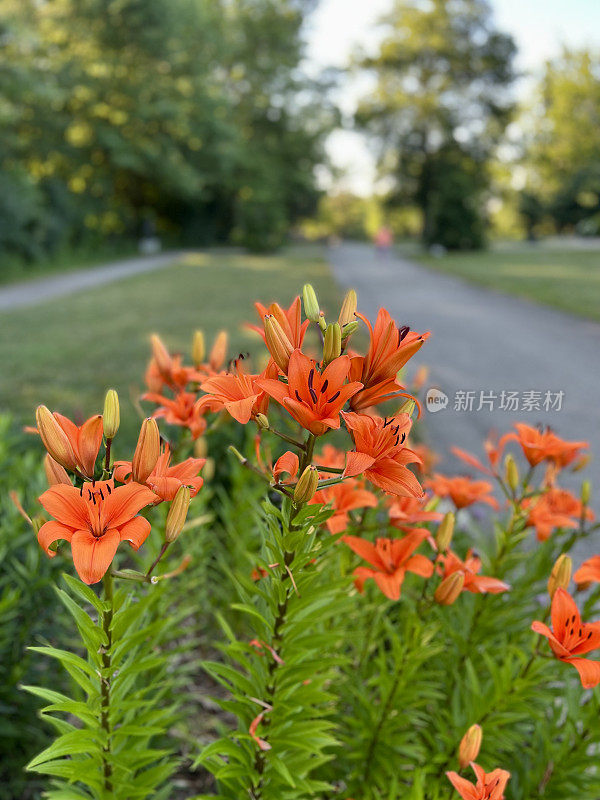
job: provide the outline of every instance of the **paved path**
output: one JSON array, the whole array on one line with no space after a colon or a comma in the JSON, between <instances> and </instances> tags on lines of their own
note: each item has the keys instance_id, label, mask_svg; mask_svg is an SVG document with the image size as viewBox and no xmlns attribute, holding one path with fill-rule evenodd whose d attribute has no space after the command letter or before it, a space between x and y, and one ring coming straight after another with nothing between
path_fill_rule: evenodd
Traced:
<instances>
[{"instance_id":1,"label":"paved path","mask_svg":"<svg viewBox=\"0 0 600 800\"><path fill-rule=\"evenodd\" d=\"M141 273L159 269L175 261L180 254L176 251L147 256L127 259L105 265L57 274L50 277L11 285L0 289L0 311L9 311L13 309L34 305L49 299L69 295L76 292L112 282Z\"/></svg>"},{"instance_id":2,"label":"paved path","mask_svg":"<svg viewBox=\"0 0 600 800\"><path fill-rule=\"evenodd\" d=\"M427 387L437 386L450 397L447 408L434 413L425 412L426 436L435 449L446 455L453 443L480 455L483 438L492 427L503 433L516 421L550 424L563 438L589 440L596 461L585 472L595 483L596 509L600 504L600 485L598 466L600 462L600 325L541 306L484 289L392 256L379 258L370 245L344 244L328 252L337 279L344 287L354 286L358 291L359 307L373 319L379 306L384 304L399 324L407 324L419 331L431 330L432 335L410 365L426 364L431 369ZM501 390L522 392L565 392L561 410L505 411L498 409ZM473 411L455 411L454 406L457 391L474 391ZM493 412L486 406L477 411L481 391L497 394ZM443 465L445 469L459 469L461 463L449 456Z\"/></svg>"}]
</instances>

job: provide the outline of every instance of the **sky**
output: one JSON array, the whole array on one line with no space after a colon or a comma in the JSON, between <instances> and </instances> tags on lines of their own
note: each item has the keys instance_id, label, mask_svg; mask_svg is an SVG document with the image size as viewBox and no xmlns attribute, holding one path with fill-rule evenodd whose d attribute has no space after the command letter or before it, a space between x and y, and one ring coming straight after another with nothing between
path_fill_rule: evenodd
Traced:
<instances>
[{"instance_id":1,"label":"sky","mask_svg":"<svg viewBox=\"0 0 600 800\"><path fill-rule=\"evenodd\" d=\"M545 60L558 54L563 45L579 47L587 46L600 48L600 0L492 0L496 23L499 28L512 34L518 46L517 68L529 75L539 73ZM377 21L393 6L393 0L320 0L319 5L309 21L307 32L307 66L311 72L327 67L345 67L356 49L375 50L378 40ZM327 144L328 153L334 165L342 169L345 175L336 186L366 195L371 193L375 184L375 165L365 138L361 134L348 130L341 129L332 133ZM336 96L337 101L346 116L350 117L360 96L368 90L369 84L364 77L344 80ZM531 78L520 81L516 90L524 98L531 89ZM331 176L325 171L320 177L324 188L331 188Z\"/></svg>"}]
</instances>

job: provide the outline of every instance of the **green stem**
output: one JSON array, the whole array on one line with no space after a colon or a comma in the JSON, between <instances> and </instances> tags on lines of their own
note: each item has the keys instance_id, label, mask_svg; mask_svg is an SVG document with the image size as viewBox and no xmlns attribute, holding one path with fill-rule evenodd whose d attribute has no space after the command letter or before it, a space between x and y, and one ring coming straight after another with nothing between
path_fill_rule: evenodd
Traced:
<instances>
[{"instance_id":1,"label":"green stem","mask_svg":"<svg viewBox=\"0 0 600 800\"><path fill-rule=\"evenodd\" d=\"M304 472L305 468L311 464L315 445L317 439L316 435L309 433L306 442L302 447L304 451L301 460L298 474L300 475Z\"/></svg>"},{"instance_id":2,"label":"green stem","mask_svg":"<svg viewBox=\"0 0 600 800\"><path fill-rule=\"evenodd\" d=\"M290 436L274 429L270 427L265 429L277 436L288 443L291 444L301 450L305 450L306 445Z\"/></svg>"},{"instance_id":3,"label":"green stem","mask_svg":"<svg viewBox=\"0 0 600 800\"><path fill-rule=\"evenodd\" d=\"M147 581L151 577L152 573L166 552L170 545L170 542L164 542L158 556L154 561L148 570L145 577Z\"/></svg>"},{"instance_id":4,"label":"green stem","mask_svg":"<svg viewBox=\"0 0 600 800\"><path fill-rule=\"evenodd\" d=\"M377 724L370 741L367 752L363 777L363 786L368 787L373 762L373 758L381 733L382 728L389 714L403 671L405 659L404 653L399 662L394 679L381 713Z\"/></svg>"},{"instance_id":5,"label":"green stem","mask_svg":"<svg viewBox=\"0 0 600 800\"><path fill-rule=\"evenodd\" d=\"M113 599L113 579L110 571L107 571L103 579L104 591L104 600L107 606L102 613L102 628L107 640L102 650L101 704L101 725L106 737L102 755L104 788L105 792L110 796L113 791L111 755L110 699L111 679L111 661L112 633L111 628L114 610Z\"/></svg>"},{"instance_id":6,"label":"green stem","mask_svg":"<svg viewBox=\"0 0 600 800\"><path fill-rule=\"evenodd\" d=\"M283 600L278 603L277 616L274 622L271 643L272 648L276 653L280 648L283 636L282 626L285 624L289 601L292 591L289 581L285 587L285 594ZM256 754L254 762L254 770L258 777L252 783L249 789L249 794L252 800L262 800L263 776L266 763L265 752L259 749ZM269 707L273 705L276 687L276 673L279 663L275 659L271 658L268 669L266 692L266 701ZM293 562L295 553L284 552L284 563L289 564ZM286 570L280 574L281 583L289 579L289 575ZM293 505L290 505L290 526L293 513ZM264 724L268 724L268 720L264 720Z\"/></svg>"}]
</instances>

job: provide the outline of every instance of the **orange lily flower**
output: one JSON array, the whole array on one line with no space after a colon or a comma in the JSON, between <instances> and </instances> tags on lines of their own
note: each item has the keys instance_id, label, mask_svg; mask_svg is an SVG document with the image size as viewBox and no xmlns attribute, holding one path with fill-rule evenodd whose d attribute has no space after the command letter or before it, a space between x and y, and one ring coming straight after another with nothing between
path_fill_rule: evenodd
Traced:
<instances>
[{"instance_id":1,"label":"orange lily flower","mask_svg":"<svg viewBox=\"0 0 600 800\"><path fill-rule=\"evenodd\" d=\"M517 434L507 434L505 438L509 438L518 442L521 447L526 458L532 467L537 465L543 461L548 461L555 467L560 469L569 465L579 456L582 449L590 447L586 441L569 442L560 438L549 429L541 430L522 423L516 423Z\"/></svg>"},{"instance_id":2,"label":"orange lily flower","mask_svg":"<svg viewBox=\"0 0 600 800\"><path fill-rule=\"evenodd\" d=\"M591 509L583 506L580 500L567 490L553 487L532 504L530 499L523 500L523 506L530 509L527 519L527 525L535 528L538 541L547 541L555 528L577 528L583 514L586 520L592 520L596 517Z\"/></svg>"},{"instance_id":3,"label":"orange lily flower","mask_svg":"<svg viewBox=\"0 0 600 800\"><path fill-rule=\"evenodd\" d=\"M66 446L69 456L63 464L68 469L72 471L78 471L87 477L93 477L95 465L103 435L103 422L102 415L94 415L79 427L64 415L53 411L52 416L66 437ZM44 433L38 429L44 444L46 445Z\"/></svg>"},{"instance_id":4,"label":"orange lily flower","mask_svg":"<svg viewBox=\"0 0 600 800\"><path fill-rule=\"evenodd\" d=\"M340 469L344 469L345 463L346 453L343 451L336 448L330 444L326 444L323 448L320 454L316 455L315 459L320 466Z\"/></svg>"},{"instance_id":5,"label":"orange lily flower","mask_svg":"<svg viewBox=\"0 0 600 800\"><path fill-rule=\"evenodd\" d=\"M170 465L171 454L169 446L166 444L145 484L161 499L168 502L173 500L179 488L183 485L190 487L190 496L194 497L203 485L203 478L198 474L206 462L206 459L194 458L190 457L178 464ZM132 461L117 461L114 466L114 479L122 483L132 483Z\"/></svg>"},{"instance_id":6,"label":"orange lily flower","mask_svg":"<svg viewBox=\"0 0 600 800\"><path fill-rule=\"evenodd\" d=\"M273 468L273 475L275 482L281 482L283 483L293 481L297 474L299 469L299 459L296 453L287 450L283 455L278 458ZM288 481L281 481L281 476L286 473L289 476Z\"/></svg>"},{"instance_id":7,"label":"orange lily flower","mask_svg":"<svg viewBox=\"0 0 600 800\"><path fill-rule=\"evenodd\" d=\"M162 395L150 392L144 395L142 399L159 404L159 408L152 413L154 418L164 418L167 423L187 428L191 431L193 439L199 438L204 432L207 426L206 421L202 415L201 409L197 408L197 400L195 394L182 391L177 394L173 400Z\"/></svg>"},{"instance_id":8,"label":"orange lily flower","mask_svg":"<svg viewBox=\"0 0 600 800\"><path fill-rule=\"evenodd\" d=\"M507 442L514 435L509 433L502 436L499 440L495 440L494 434L490 434L484 443L484 449L488 458L490 467L485 466L477 457L466 451L457 447L451 447L451 452L457 457L470 466L488 475L496 475L498 471L498 465Z\"/></svg>"},{"instance_id":9,"label":"orange lily flower","mask_svg":"<svg viewBox=\"0 0 600 800\"><path fill-rule=\"evenodd\" d=\"M437 572L443 579L456 572L461 572L464 576L463 590L473 593L485 593L498 594L510 589L509 585L495 578L477 574L481 568L481 560L469 551L464 562L454 553L450 550L445 554L440 554L437 559Z\"/></svg>"},{"instance_id":10,"label":"orange lily flower","mask_svg":"<svg viewBox=\"0 0 600 800\"><path fill-rule=\"evenodd\" d=\"M421 497L394 497L389 499L388 506L388 513L390 524L401 530L408 530L408 526L428 522L438 522L442 520L444 515L439 512L426 510L425 505L431 500L426 494Z\"/></svg>"},{"instance_id":11,"label":"orange lily flower","mask_svg":"<svg viewBox=\"0 0 600 800\"><path fill-rule=\"evenodd\" d=\"M224 408L235 420L242 424L246 424L259 413L267 414L269 397L257 384L258 380L264 378L276 379L279 373L276 364L271 360L261 375L251 375L245 373L239 359L235 364L235 374L220 374L203 381L200 388L208 394L198 401L197 406L201 411L207 408L214 412Z\"/></svg>"},{"instance_id":12,"label":"orange lily flower","mask_svg":"<svg viewBox=\"0 0 600 800\"><path fill-rule=\"evenodd\" d=\"M181 355L171 355L158 335L153 334L151 340L153 355L145 372L145 381L150 391L160 392L165 384L175 391L182 391L188 383L195 379L196 371L191 367L183 367Z\"/></svg>"},{"instance_id":13,"label":"orange lily flower","mask_svg":"<svg viewBox=\"0 0 600 800\"><path fill-rule=\"evenodd\" d=\"M471 766L476 776L476 783L475 785L459 775L458 773L452 771L446 772L446 775L463 800L504 800L504 791L507 783L510 777L510 773L502 769L495 769L490 773L486 773L476 762L471 762Z\"/></svg>"},{"instance_id":14,"label":"orange lily flower","mask_svg":"<svg viewBox=\"0 0 600 800\"><path fill-rule=\"evenodd\" d=\"M551 611L552 630L544 622L534 621L531 625L532 630L548 638L553 653L558 659L575 667L579 674L583 688L592 688L600 683L600 662L580 657L600 647L600 622L590 623L582 623L579 611L573 599L564 588L560 587L556 591L552 600Z\"/></svg>"},{"instance_id":15,"label":"orange lily flower","mask_svg":"<svg viewBox=\"0 0 600 800\"><path fill-rule=\"evenodd\" d=\"M264 320L266 316L273 316L281 326L290 343L292 344L293 349L298 349L302 346L306 330L310 324L309 320L301 321L301 301L298 295L293 301L287 310L283 309L278 303L273 303L266 307L258 301L254 304L260 320L262 324L259 326L249 324L246 326L257 332L263 339L265 338L264 325Z\"/></svg>"},{"instance_id":16,"label":"orange lily flower","mask_svg":"<svg viewBox=\"0 0 600 800\"><path fill-rule=\"evenodd\" d=\"M487 481L476 481L469 478L460 476L454 477L449 477L434 473L434 476L426 482L426 486L432 490L437 497L449 497L458 509L467 507L477 502L483 502L495 509L499 508L498 501L489 494L493 489L492 484Z\"/></svg>"},{"instance_id":17,"label":"orange lily flower","mask_svg":"<svg viewBox=\"0 0 600 800\"><path fill-rule=\"evenodd\" d=\"M331 505L334 511L333 515L326 521L326 527L332 535L343 532L348 526L349 511L361 508L374 507L378 506L378 499L373 493L363 488L356 479L349 479L341 483L317 491L309 504L316 504Z\"/></svg>"},{"instance_id":18,"label":"orange lily flower","mask_svg":"<svg viewBox=\"0 0 600 800\"><path fill-rule=\"evenodd\" d=\"M400 539L378 538L374 544L355 536L344 536L343 541L356 553L374 567L357 567L354 572L356 588L362 593L365 581L372 577L383 594L392 600L398 600L406 572L412 572L428 579L433 573L433 563L422 554L412 555L429 533L426 529L417 529Z\"/></svg>"},{"instance_id":19,"label":"orange lily flower","mask_svg":"<svg viewBox=\"0 0 600 800\"><path fill-rule=\"evenodd\" d=\"M333 360L321 373L313 362L299 350L295 350L290 357L288 372L288 383L263 377L255 383L281 405L306 429L315 435L321 435L331 428L336 429L340 426L339 414L346 401L363 387L360 383L345 383L350 366L350 359L346 356L341 356Z\"/></svg>"},{"instance_id":20,"label":"orange lily flower","mask_svg":"<svg viewBox=\"0 0 600 800\"><path fill-rule=\"evenodd\" d=\"M595 555L584 562L574 575L574 580L578 587L582 589L587 587L591 582L600 582L600 555Z\"/></svg>"},{"instance_id":21,"label":"orange lily flower","mask_svg":"<svg viewBox=\"0 0 600 800\"><path fill-rule=\"evenodd\" d=\"M81 489L63 484L52 486L38 498L41 504L54 519L45 523L38 532L38 541L51 558L56 554L49 549L50 544L60 539L70 541L75 569L83 582L89 584L99 582L110 566L120 542L127 540L136 551L143 544L150 531L150 523L144 518L136 515L143 508L154 503L159 499L151 490L134 483L114 489L114 480L85 483Z\"/></svg>"},{"instance_id":22,"label":"orange lily flower","mask_svg":"<svg viewBox=\"0 0 600 800\"><path fill-rule=\"evenodd\" d=\"M423 443L412 444L409 440L408 447L416 453L420 460L418 467L419 472L422 477L427 476L431 474L436 464L439 462L440 458L429 446Z\"/></svg>"},{"instance_id":23,"label":"orange lily flower","mask_svg":"<svg viewBox=\"0 0 600 800\"><path fill-rule=\"evenodd\" d=\"M406 414L399 414L396 418L386 419L350 412L342 414L347 427L351 432L354 440L355 450L347 453L347 460L344 477L352 477L363 473L366 479L387 493L402 496L422 497L423 490L415 475L407 468L406 464L419 462L418 455L403 445L412 424L410 417Z\"/></svg>"},{"instance_id":24,"label":"orange lily flower","mask_svg":"<svg viewBox=\"0 0 600 800\"><path fill-rule=\"evenodd\" d=\"M419 349L430 334L418 334L405 326L398 328L387 310L383 308L379 310L374 329L364 315L356 314L369 327L370 343L366 356L353 355L350 376L352 380L362 382L364 388L352 398L350 405L353 411L359 411L402 394L404 389L397 379L398 372Z\"/></svg>"}]
</instances>

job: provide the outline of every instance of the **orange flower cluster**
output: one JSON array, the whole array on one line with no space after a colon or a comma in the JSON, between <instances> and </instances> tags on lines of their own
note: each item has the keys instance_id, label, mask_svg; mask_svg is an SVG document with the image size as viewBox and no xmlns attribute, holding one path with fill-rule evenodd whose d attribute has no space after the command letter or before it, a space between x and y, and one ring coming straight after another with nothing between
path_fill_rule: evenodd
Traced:
<instances>
[{"instance_id":1,"label":"orange flower cluster","mask_svg":"<svg viewBox=\"0 0 600 800\"><path fill-rule=\"evenodd\" d=\"M120 543L126 541L137 551L151 531L150 522L138 514L142 509L167 501L173 510L182 505L175 502L182 491L195 495L204 483L198 473L205 462L201 459L190 458L180 464L171 465L168 445L161 449L160 433L154 419L146 419L142 425L136 449L131 460L112 463L110 457L112 441L118 427L119 413L116 392L108 395L104 417L110 413L110 421L96 414L79 427L58 413L53 414L43 405L36 410L37 430L47 451L45 469L50 487L38 499L51 518L38 528L38 541L50 557L56 556L55 543L62 539L70 543L75 568L82 581L90 585L101 580L111 565ZM174 360L169 362L171 386L184 380L180 363ZM186 518L175 520L170 512L170 542L180 531ZM103 439L106 451L98 464Z\"/></svg>"}]
</instances>

